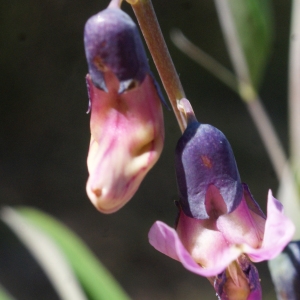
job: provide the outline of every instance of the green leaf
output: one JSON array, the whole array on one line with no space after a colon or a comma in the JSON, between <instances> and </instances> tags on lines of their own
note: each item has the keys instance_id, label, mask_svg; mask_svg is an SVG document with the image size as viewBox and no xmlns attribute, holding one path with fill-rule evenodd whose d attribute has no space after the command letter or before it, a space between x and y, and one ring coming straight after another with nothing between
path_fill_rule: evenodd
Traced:
<instances>
[{"instance_id":1,"label":"green leaf","mask_svg":"<svg viewBox=\"0 0 300 300\"><path fill-rule=\"evenodd\" d=\"M269 0L229 0L229 4L231 9L238 34L247 62L252 82L257 89L262 79L264 73L265 67L271 52L273 36L273 22L271 6Z\"/></svg>"},{"instance_id":2,"label":"green leaf","mask_svg":"<svg viewBox=\"0 0 300 300\"><path fill-rule=\"evenodd\" d=\"M25 207L21 207L16 210L31 223L49 235L58 245L67 257L71 266L84 289L91 300L128 300L130 299L111 275L95 256L78 237L61 223L49 215L36 209Z\"/></svg>"},{"instance_id":3,"label":"green leaf","mask_svg":"<svg viewBox=\"0 0 300 300\"><path fill-rule=\"evenodd\" d=\"M31 254L43 270L61 300L88 300L70 265L65 255L54 240L46 233L31 223L12 208L3 207L0 214L1 219L11 230L27 249Z\"/></svg>"},{"instance_id":4,"label":"green leaf","mask_svg":"<svg viewBox=\"0 0 300 300\"><path fill-rule=\"evenodd\" d=\"M14 299L0 284L0 300L14 300Z\"/></svg>"}]
</instances>

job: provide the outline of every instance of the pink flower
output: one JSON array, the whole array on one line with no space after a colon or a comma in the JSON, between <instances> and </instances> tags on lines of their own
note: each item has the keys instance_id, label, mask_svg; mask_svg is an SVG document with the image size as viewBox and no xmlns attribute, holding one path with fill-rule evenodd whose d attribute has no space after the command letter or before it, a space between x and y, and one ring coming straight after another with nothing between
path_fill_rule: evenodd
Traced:
<instances>
[{"instance_id":1,"label":"pink flower","mask_svg":"<svg viewBox=\"0 0 300 300\"><path fill-rule=\"evenodd\" d=\"M91 135L90 147L87 161L89 174L89 178L86 187L89 198L99 211L106 213L115 212L131 199L145 176L158 159L163 148L164 130L160 93L154 79L151 74L144 49L136 26L129 16L116 7L110 7L87 20L85 28L85 48L90 73L86 77L90 101L91 119L90 123Z\"/></svg>"},{"instance_id":2,"label":"pink flower","mask_svg":"<svg viewBox=\"0 0 300 300\"><path fill-rule=\"evenodd\" d=\"M258 262L271 259L278 255L292 238L294 231L294 227L292 223L283 213L283 207L272 195L271 191L268 192L267 217L265 220L256 203L245 186L243 198L236 210L228 214L227 213L216 216L212 215L209 219L200 220L188 217L180 209L176 230L170 227L164 223L159 221L155 222L151 228L149 234L149 241L152 246L159 251L182 263L185 268L192 272L206 277L215 276L222 272L231 263L244 253L254 262ZM220 195L215 187L211 186L208 192L213 200L222 200Z\"/></svg>"},{"instance_id":3,"label":"pink flower","mask_svg":"<svg viewBox=\"0 0 300 300\"><path fill-rule=\"evenodd\" d=\"M283 213L283 207L272 195L269 190L267 206L267 219L253 198L247 186L241 183L238 171L231 147L225 136L219 130L212 126L198 123L195 118L190 118L188 126L176 147L176 172L180 198L178 204L179 212L176 223L175 230L159 220L155 222L149 233L149 242L154 248L172 258L181 262L185 268L192 272L202 276L208 277L221 299L261 299L261 290L257 271L250 261L255 262L272 259L279 254L291 239L294 233L294 225ZM183 105L190 106L188 102Z\"/></svg>"}]
</instances>

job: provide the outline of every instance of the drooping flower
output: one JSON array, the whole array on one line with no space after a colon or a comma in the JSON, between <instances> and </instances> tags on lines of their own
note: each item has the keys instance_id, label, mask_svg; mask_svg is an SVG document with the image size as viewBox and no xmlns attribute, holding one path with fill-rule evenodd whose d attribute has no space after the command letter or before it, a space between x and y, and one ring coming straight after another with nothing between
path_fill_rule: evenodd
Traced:
<instances>
[{"instance_id":1,"label":"drooping flower","mask_svg":"<svg viewBox=\"0 0 300 300\"><path fill-rule=\"evenodd\" d=\"M113 0L108 8L93 16L85 24L84 39L86 55L89 69L89 73L86 78L90 102L91 118L90 124L91 138L89 152L87 161L89 174L89 178L86 187L89 198L99 211L106 213L114 212L123 206L135 193L144 177L158 159L163 148L164 130L160 91L150 71L146 56L138 30L132 19L116 5Z\"/></svg>"},{"instance_id":2,"label":"drooping flower","mask_svg":"<svg viewBox=\"0 0 300 300\"><path fill-rule=\"evenodd\" d=\"M159 221L154 224L150 230L149 235L150 244L159 251L182 263L185 268L192 272L209 278L221 299L261 299L261 292L258 274L255 268L250 261L257 262L270 259L278 255L291 239L294 232L294 227L290 220L284 216L282 206L272 195L269 190L267 206L267 219L252 196L247 186L241 183L239 174L230 144L222 132L210 125L198 123L192 115L192 110L188 101L183 99L180 103L188 114L188 126L177 144L175 165L180 198L178 205L179 211L176 224L174 229Z\"/></svg>"}]
</instances>

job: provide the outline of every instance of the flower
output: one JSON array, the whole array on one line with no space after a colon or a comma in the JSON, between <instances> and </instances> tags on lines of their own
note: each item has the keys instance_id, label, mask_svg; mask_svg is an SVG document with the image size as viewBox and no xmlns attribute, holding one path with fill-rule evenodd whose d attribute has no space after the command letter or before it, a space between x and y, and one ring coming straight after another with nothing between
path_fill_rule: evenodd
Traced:
<instances>
[{"instance_id":1,"label":"flower","mask_svg":"<svg viewBox=\"0 0 300 300\"><path fill-rule=\"evenodd\" d=\"M158 159L163 148L164 130L160 91L149 69L146 55L136 26L129 16L118 7L111 4L108 8L93 16L88 20L85 26L84 38L86 55L89 69L89 73L86 78L90 102L91 118L90 124L91 138L87 162L89 174L86 188L89 198L99 211L106 213L114 212L123 206L135 193L146 174Z\"/></svg>"},{"instance_id":2,"label":"flower","mask_svg":"<svg viewBox=\"0 0 300 300\"><path fill-rule=\"evenodd\" d=\"M280 253L293 236L294 230L293 224L283 213L283 208L279 201L274 198L269 190L267 206L267 219L252 196L247 186L241 183L239 174L230 144L222 132L210 125L198 123L196 119L189 117L188 126L177 144L175 164L180 198L178 205L179 211L176 223L175 229L159 221L155 222L149 233L149 242L154 248L176 260L180 261L187 270L206 277L213 277L212 283L221 299L260 299L260 290L259 279L255 268L249 261L258 262L271 259ZM248 292L243 296L237 298L230 296L233 290L245 291L245 286L248 286ZM188 100L180 100L186 111L191 109Z\"/></svg>"}]
</instances>

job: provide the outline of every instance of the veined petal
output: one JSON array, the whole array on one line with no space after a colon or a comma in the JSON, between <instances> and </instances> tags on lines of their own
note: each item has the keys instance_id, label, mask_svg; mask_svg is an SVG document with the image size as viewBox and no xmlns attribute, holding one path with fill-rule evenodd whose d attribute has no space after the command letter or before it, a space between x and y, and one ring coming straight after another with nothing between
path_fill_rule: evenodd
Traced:
<instances>
[{"instance_id":1,"label":"veined petal","mask_svg":"<svg viewBox=\"0 0 300 300\"><path fill-rule=\"evenodd\" d=\"M180 261L185 268L190 271L196 274L207 277L214 276L218 274L224 270L227 266L241 254L240 249L234 247L225 247L219 251L216 251L210 267L208 268L201 267L193 258L187 250L183 245L176 231L167 225L157 220L151 228L149 232L149 241L152 246L157 250L174 259ZM211 248L209 250L213 251L214 245L215 244L211 244ZM202 253L205 255L208 253Z\"/></svg>"},{"instance_id":2,"label":"veined petal","mask_svg":"<svg viewBox=\"0 0 300 300\"><path fill-rule=\"evenodd\" d=\"M258 262L271 259L277 256L284 248L288 244L292 238L295 230L293 223L284 215L283 210L283 206L278 200L273 197L271 190L270 189L268 194L267 211L267 217L266 221L263 241L261 247L256 249L246 244L242 246L243 250L249 257L253 262Z\"/></svg>"}]
</instances>

